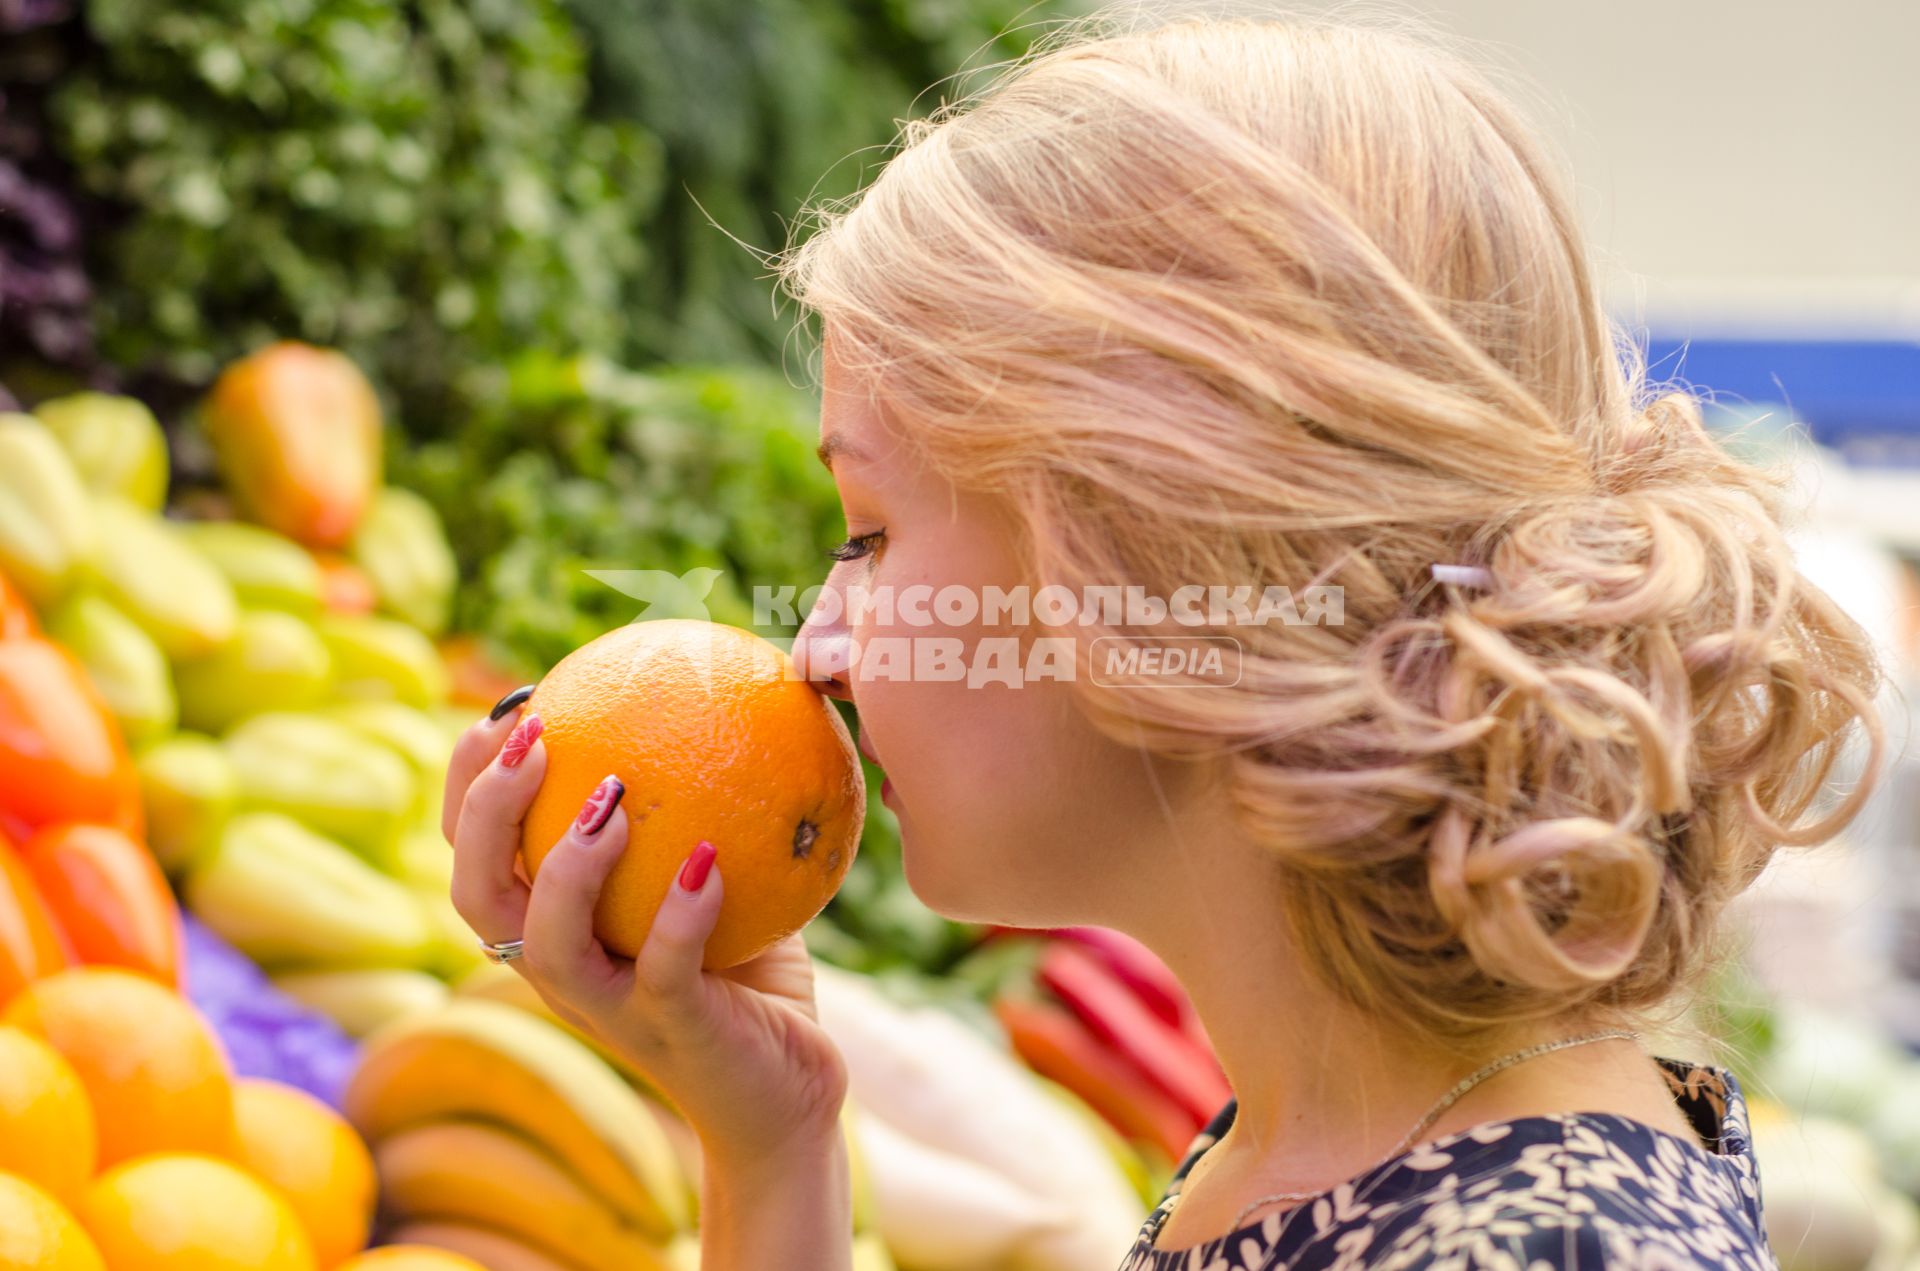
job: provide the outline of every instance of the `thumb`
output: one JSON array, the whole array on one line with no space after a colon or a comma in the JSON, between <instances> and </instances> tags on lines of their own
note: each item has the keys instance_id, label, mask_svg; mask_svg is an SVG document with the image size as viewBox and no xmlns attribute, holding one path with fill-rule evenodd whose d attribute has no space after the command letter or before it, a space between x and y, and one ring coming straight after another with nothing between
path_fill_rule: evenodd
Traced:
<instances>
[{"instance_id":1,"label":"thumb","mask_svg":"<svg viewBox=\"0 0 1920 1271\"><path fill-rule=\"evenodd\" d=\"M635 960L636 983L642 990L663 1003L690 1000L698 991L706 942L718 920L725 890L716 863L717 851L709 841L701 839L687 857L655 915L648 937Z\"/></svg>"}]
</instances>

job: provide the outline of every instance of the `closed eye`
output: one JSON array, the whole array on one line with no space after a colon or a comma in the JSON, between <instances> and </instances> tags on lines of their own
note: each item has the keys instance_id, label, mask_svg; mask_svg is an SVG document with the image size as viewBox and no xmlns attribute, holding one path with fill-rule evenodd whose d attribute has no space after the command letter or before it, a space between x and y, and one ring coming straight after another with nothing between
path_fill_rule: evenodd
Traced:
<instances>
[{"instance_id":1,"label":"closed eye","mask_svg":"<svg viewBox=\"0 0 1920 1271\"><path fill-rule=\"evenodd\" d=\"M828 555L836 560L843 561L858 559L870 554L874 545L884 537L885 529L851 537L829 550Z\"/></svg>"}]
</instances>

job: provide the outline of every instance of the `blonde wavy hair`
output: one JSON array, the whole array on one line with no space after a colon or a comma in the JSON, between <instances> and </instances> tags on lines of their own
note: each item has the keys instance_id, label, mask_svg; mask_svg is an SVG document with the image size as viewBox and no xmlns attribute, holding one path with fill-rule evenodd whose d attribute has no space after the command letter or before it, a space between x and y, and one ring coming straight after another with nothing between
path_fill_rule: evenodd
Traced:
<instances>
[{"instance_id":1,"label":"blonde wavy hair","mask_svg":"<svg viewBox=\"0 0 1920 1271\"><path fill-rule=\"evenodd\" d=\"M1090 715L1113 735L1171 757L1220 759L1237 816L1277 862L1297 947L1321 979L1358 1007L1465 1050L1515 1025L1573 1016L1639 1022L1702 974L1724 904L1756 878L1777 846L1821 843L1852 820L1879 774L1886 742L1873 705L1882 674L1866 634L1799 572L1781 529L1788 473L1739 460L1706 430L1696 396L1648 384L1643 354L1600 304L1566 176L1490 70L1407 20L1126 6L1063 23L985 88L904 125L897 150L864 192L807 209L775 267L782 288L832 330L836 355L865 375L927 461L957 483L1011 500L1036 582L1170 589L1196 581L1343 587L1343 624L1232 627L1245 650L1239 682L1137 692L1077 680ZM1837 801L1822 791L1857 732L1871 743L1864 776ZM1434 583L1431 562L1482 564L1493 579L1484 590ZM1164 633L1092 624L1080 633L1152 642Z\"/></svg>"}]
</instances>

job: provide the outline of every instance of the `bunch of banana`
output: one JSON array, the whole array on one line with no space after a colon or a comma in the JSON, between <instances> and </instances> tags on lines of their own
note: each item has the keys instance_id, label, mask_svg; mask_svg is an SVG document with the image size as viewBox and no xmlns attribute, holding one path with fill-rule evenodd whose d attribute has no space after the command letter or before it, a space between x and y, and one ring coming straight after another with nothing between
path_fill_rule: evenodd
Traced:
<instances>
[{"instance_id":1,"label":"bunch of banana","mask_svg":"<svg viewBox=\"0 0 1920 1271\"><path fill-rule=\"evenodd\" d=\"M642 1096L575 1038L525 1010L486 1000L456 999L436 1009L399 1018L373 1033L343 1099L347 1116L373 1147L385 1219L408 1226L412 1240L447 1229L478 1229L497 1246L518 1245L568 1271L668 1271L667 1246L692 1225L695 1186L662 1120L669 1114ZM487 1266L515 1266L511 1259L491 1255L480 1260Z\"/></svg>"},{"instance_id":2,"label":"bunch of banana","mask_svg":"<svg viewBox=\"0 0 1920 1271\"><path fill-rule=\"evenodd\" d=\"M666 1103L636 1088L577 1037L547 1020L535 997L532 1010L483 997L458 996L437 1009L412 1013L373 1032L344 1098L346 1115L371 1145L379 1175L382 1215L392 1238L461 1252L495 1271L698 1271L699 1240L695 1225L701 1164L697 1137ZM858 1152L852 1156L856 1271L895 1271L874 1227L871 1185Z\"/></svg>"}]
</instances>

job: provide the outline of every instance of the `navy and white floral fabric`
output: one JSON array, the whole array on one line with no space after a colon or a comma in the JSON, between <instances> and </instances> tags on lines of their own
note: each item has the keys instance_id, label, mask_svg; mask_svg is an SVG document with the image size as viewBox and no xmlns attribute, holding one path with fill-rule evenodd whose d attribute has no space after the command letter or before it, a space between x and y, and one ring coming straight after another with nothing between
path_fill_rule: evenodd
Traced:
<instances>
[{"instance_id":1,"label":"navy and white floral fabric","mask_svg":"<svg viewBox=\"0 0 1920 1271\"><path fill-rule=\"evenodd\" d=\"M1525 1117L1487 1123L1416 1147L1292 1209L1273 1212L1232 1233L1182 1250L1155 1249L1152 1243L1194 1161L1227 1131L1237 1106L1230 1102L1197 1137L1119 1271L1339 1271L1378 1269L1545 1271L1550 1268L1634 1268L1649 1271L1771 1271L1778 1266L1764 1233L1758 1172L1750 1147L1747 1108L1737 1081L1725 1068L1655 1057L1679 1105L1701 1138L1695 1143L1618 1114L1585 1112Z\"/></svg>"}]
</instances>

